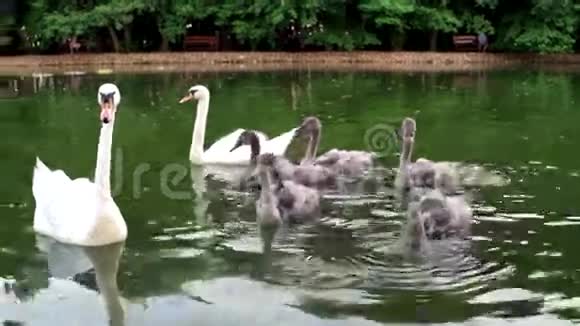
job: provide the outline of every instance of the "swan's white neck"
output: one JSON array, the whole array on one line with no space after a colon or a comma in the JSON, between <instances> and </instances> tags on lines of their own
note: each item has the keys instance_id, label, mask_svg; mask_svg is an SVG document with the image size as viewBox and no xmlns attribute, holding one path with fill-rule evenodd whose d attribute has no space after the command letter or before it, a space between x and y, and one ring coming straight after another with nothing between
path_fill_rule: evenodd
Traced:
<instances>
[{"instance_id":1,"label":"swan's white neck","mask_svg":"<svg viewBox=\"0 0 580 326\"><path fill-rule=\"evenodd\" d=\"M100 188L104 195L111 196L110 177L111 153L114 124L114 119L107 124L102 124L98 145L97 160L95 174L95 182Z\"/></svg>"},{"instance_id":2,"label":"swan's white neck","mask_svg":"<svg viewBox=\"0 0 580 326\"><path fill-rule=\"evenodd\" d=\"M190 161L193 163L201 164L203 155L203 147L205 138L205 134L209 104L209 95L200 98L197 105L197 111L194 126L190 151Z\"/></svg>"}]
</instances>

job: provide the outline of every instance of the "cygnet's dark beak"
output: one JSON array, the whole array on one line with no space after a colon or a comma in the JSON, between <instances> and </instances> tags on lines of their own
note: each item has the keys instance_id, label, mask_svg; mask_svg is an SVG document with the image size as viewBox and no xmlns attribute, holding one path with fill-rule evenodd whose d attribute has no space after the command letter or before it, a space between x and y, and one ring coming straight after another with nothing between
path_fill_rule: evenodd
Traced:
<instances>
[{"instance_id":1,"label":"cygnet's dark beak","mask_svg":"<svg viewBox=\"0 0 580 326\"><path fill-rule=\"evenodd\" d=\"M240 140L238 140L234 146L230 151L231 152L232 152L238 148L238 147L242 146L242 141Z\"/></svg>"},{"instance_id":2,"label":"cygnet's dark beak","mask_svg":"<svg viewBox=\"0 0 580 326\"><path fill-rule=\"evenodd\" d=\"M306 135L307 135L305 126L306 125L302 124L296 130L294 134L294 138L298 138L303 137Z\"/></svg>"}]
</instances>

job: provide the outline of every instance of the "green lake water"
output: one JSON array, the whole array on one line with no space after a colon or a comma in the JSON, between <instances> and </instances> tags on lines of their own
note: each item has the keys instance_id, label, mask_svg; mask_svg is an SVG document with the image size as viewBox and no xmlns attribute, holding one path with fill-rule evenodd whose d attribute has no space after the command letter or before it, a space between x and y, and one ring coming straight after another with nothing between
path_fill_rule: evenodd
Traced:
<instances>
[{"instance_id":1,"label":"green lake water","mask_svg":"<svg viewBox=\"0 0 580 326\"><path fill-rule=\"evenodd\" d=\"M7 325L106 325L111 318L114 325L390 325L423 323L465 325L513 325L568 325L580 319L580 258L580 158L580 74L517 70L455 73L396 73L308 72L177 74L48 75L3 77L0 104L0 171L0 321ZM259 129L272 137L295 127L305 115L318 115L323 125L320 153L332 148L369 149L365 135L376 126L396 129L406 115L417 119L416 157L479 164L510 179L507 185L471 189L476 222L468 249L419 260L395 254L405 216L398 208L392 191L393 169L397 166L399 147L389 139L381 162L381 184L323 198L321 222L284 228L265 251L255 222L254 193L246 193L208 171L190 166L188 158L195 109L193 103L177 104L190 86L200 83L208 86L212 94L205 145L238 128ZM129 235L124 247L93 252L57 244L35 236L32 226L35 205L31 190L33 166L37 155L52 169L62 169L71 177L93 177L99 126L96 92L101 83L112 81L120 87L122 98L115 126L112 181L116 201L128 223ZM116 294L95 285L95 272L85 271L97 262L112 260L120 254ZM296 157L304 150L301 143L291 145L287 155ZM164 176L170 164L177 173L168 183ZM120 316L110 300L124 307ZM181 196L167 196L168 190Z\"/></svg>"}]
</instances>

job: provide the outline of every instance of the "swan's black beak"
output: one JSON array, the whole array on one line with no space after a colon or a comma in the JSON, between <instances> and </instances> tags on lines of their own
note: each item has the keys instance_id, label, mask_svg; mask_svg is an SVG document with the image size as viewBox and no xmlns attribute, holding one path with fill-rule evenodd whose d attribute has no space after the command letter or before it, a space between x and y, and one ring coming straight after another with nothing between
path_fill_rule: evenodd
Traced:
<instances>
[{"instance_id":1,"label":"swan's black beak","mask_svg":"<svg viewBox=\"0 0 580 326\"><path fill-rule=\"evenodd\" d=\"M231 152L232 152L238 148L238 147L242 146L242 142L239 138L238 140L234 146L230 151Z\"/></svg>"}]
</instances>

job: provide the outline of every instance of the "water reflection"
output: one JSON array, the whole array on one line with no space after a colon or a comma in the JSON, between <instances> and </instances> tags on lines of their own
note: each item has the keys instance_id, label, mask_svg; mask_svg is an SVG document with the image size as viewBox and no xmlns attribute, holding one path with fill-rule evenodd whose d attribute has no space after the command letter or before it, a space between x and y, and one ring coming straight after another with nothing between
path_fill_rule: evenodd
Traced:
<instances>
[{"instance_id":1,"label":"water reflection","mask_svg":"<svg viewBox=\"0 0 580 326\"><path fill-rule=\"evenodd\" d=\"M367 325L427 322L449 325L474 324L504 325L565 324L580 317L578 306L580 290L576 281L580 265L573 258L578 246L578 170L575 147L580 141L577 125L580 115L574 108L578 99L578 77L570 74L491 72L481 75L376 73L321 73L306 71L293 73L94 75L16 77L21 98L3 100L2 146L10 159L0 160L4 172L0 208L4 223L0 231L1 276L0 319L26 324L104 324L115 315L116 303L107 309L90 255L56 247L39 256L29 229L34 208L30 190L30 174L35 155L46 156L75 175L85 175L94 169L94 139L85 133L95 129L93 89L106 80L114 79L128 94L122 122L130 127L119 129L119 143L124 147L123 169L150 161L151 171L133 192L130 173L114 174L123 181L117 195L131 232L119 281L126 299L120 298L129 325L245 325ZM273 236L259 232L255 219L255 194L236 184L244 172L188 165L192 112L174 104L185 86L204 81L215 92L209 117L208 142L238 127L259 129L275 136L306 115L317 115L325 120L322 152L333 147L363 149L365 129L377 123L399 124L402 117L418 113L422 139L416 150L423 156L462 164L462 174L469 186L476 218L471 242L448 244L423 257L408 257L397 250L405 219L394 198L392 186L397 149L381 160L384 168L366 183L345 184L342 190L323 194L321 223L281 229ZM179 201L167 196L157 174L167 162L180 162L181 169L168 188L187 192ZM482 179L481 166L506 178ZM289 155L303 153L303 149L291 149ZM57 263L61 255L67 263Z\"/></svg>"},{"instance_id":2,"label":"water reflection","mask_svg":"<svg viewBox=\"0 0 580 326\"><path fill-rule=\"evenodd\" d=\"M15 78L8 78L2 77L4 78L0 78L0 99L5 98L13 98L18 96L19 89L18 88L18 80Z\"/></svg>"},{"instance_id":3,"label":"water reflection","mask_svg":"<svg viewBox=\"0 0 580 326\"><path fill-rule=\"evenodd\" d=\"M125 326L125 311L117 284L117 276L120 258L124 248L124 242L98 247L82 247L63 244L44 236L37 235L37 248L45 255L48 266L48 283L46 287L35 289L27 289L26 284L11 286L10 291L14 299L0 306L0 316L6 320L34 323L39 318L44 319L51 315L51 322L64 325L74 323L75 318L80 318L75 322L81 322L85 320L108 320L108 324L112 326ZM78 309L72 314L62 313L58 311ZM104 309L85 309L96 304ZM41 314L30 314L31 311L46 311Z\"/></svg>"}]
</instances>

